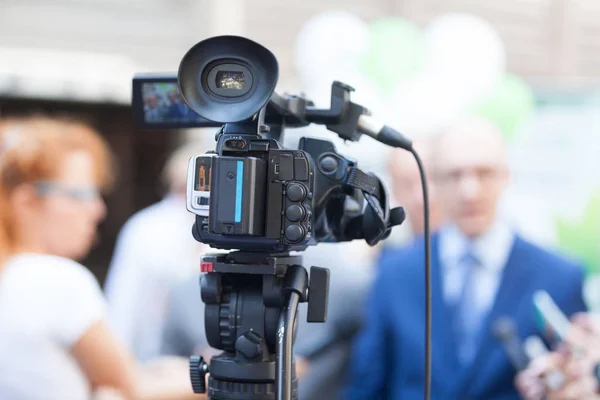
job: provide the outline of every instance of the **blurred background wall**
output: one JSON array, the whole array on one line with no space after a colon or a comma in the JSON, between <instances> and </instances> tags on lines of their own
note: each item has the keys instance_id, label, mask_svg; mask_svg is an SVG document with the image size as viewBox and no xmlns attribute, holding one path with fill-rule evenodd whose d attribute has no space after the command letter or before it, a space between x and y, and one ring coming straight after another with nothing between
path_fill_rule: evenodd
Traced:
<instances>
[{"instance_id":1,"label":"blurred background wall","mask_svg":"<svg viewBox=\"0 0 600 400\"><path fill-rule=\"evenodd\" d=\"M297 74L293 62L293 45L303 23L319 12L340 8L367 20L390 15L402 16L423 26L439 15L448 12L466 12L485 18L497 29L506 44L509 71L537 80L550 79L557 84L580 85L597 77L600 66L600 3L595 0L506 0L501 2L485 0L336 0L289 0L284 2L275 0L125 0L3 0L0 4L0 44L4 53L15 48L28 48L33 58L34 50L61 50L77 52L63 54L66 61L70 55L77 58L78 52L90 54L95 61L80 62L87 67L85 71L75 71L75 65L63 68L73 74L116 73L126 76L136 70L175 71L181 57L190 46L205 37L218 34L238 34L245 35L262 43L276 54L280 63L281 87L294 89ZM26 65L30 59L26 56L7 64L3 56L3 72L13 65ZM26 66L24 70L48 68L51 61L46 59L36 66ZM2 76L2 81L10 81L13 77ZM61 57L57 52L55 60Z\"/></svg>"}]
</instances>

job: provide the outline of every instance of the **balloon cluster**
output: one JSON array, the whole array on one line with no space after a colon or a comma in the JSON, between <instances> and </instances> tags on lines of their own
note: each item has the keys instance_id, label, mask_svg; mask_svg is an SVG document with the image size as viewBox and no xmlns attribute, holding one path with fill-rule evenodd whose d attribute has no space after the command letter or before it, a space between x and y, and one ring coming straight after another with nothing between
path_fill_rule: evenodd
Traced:
<instances>
[{"instance_id":1,"label":"balloon cluster","mask_svg":"<svg viewBox=\"0 0 600 400\"><path fill-rule=\"evenodd\" d=\"M422 30L412 22L400 17L386 17L367 23L349 12L331 11L315 15L304 24L297 38L295 50L295 63L305 91L320 106L328 105L330 85L334 79L348 83L356 89L353 98L395 126L413 136L431 133L462 117L472 115L483 116L498 124L509 139L513 136L517 128L533 111L534 102L531 90L522 79L506 72L506 55L503 41L490 23L476 16L460 13L445 14L435 19Z\"/></svg>"}]
</instances>

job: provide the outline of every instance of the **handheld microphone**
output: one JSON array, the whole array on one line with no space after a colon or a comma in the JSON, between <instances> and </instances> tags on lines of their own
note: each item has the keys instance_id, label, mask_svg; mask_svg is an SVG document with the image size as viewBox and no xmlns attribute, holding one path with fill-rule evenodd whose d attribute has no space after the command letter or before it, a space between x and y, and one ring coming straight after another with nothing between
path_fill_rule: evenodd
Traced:
<instances>
[{"instance_id":1,"label":"handheld microphone","mask_svg":"<svg viewBox=\"0 0 600 400\"><path fill-rule=\"evenodd\" d=\"M507 317L499 317L494 323L492 328L495 338L500 341L505 352L514 368L518 371L524 370L527 366L529 362L528 358L521 348L521 344L516 333L516 327L513 321Z\"/></svg>"},{"instance_id":2,"label":"handheld microphone","mask_svg":"<svg viewBox=\"0 0 600 400\"><path fill-rule=\"evenodd\" d=\"M545 291L539 291L534 294L533 300L535 309L537 314L537 321L543 333L549 331L557 336L559 340L566 343L571 353L576 357L583 357L586 353L586 349L580 344L572 341L568 341L569 335L573 329L572 325L568 318L560 309L549 294Z\"/></svg>"},{"instance_id":3,"label":"handheld microphone","mask_svg":"<svg viewBox=\"0 0 600 400\"><path fill-rule=\"evenodd\" d=\"M543 332L546 332L548 329L562 341L566 339L571 329L571 324L567 317L563 313L551 297L546 291L540 290L535 293L533 297L534 306L537 313L538 321Z\"/></svg>"}]
</instances>

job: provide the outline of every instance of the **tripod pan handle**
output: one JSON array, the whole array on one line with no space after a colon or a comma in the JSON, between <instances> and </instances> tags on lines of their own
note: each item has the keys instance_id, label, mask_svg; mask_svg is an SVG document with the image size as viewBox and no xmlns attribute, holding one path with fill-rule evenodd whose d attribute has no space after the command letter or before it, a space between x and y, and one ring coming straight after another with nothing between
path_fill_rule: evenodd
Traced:
<instances>
[{"instance_id":1,"label":"tripod pan handle","mask_svg":"<svg viewBox=\"0 0 600 400\"><path fill-rule=\"evenodd\" d=\"M312 323L324 323L327 319L328 298L329 292L329 285L330 271L326 268L315 267L313 265L310 270L310 274L308 295L308 299L307 322Z\"/></svg>"}]
</instances>

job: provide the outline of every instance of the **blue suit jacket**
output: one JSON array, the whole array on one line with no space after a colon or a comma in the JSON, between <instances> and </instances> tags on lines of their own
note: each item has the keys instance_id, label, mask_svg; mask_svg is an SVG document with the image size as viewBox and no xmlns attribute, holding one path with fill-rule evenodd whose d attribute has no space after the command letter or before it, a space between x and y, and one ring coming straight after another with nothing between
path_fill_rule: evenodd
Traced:
<instances>
[{"instance_id":1,"label":"blue suit jacket","mask_svg":"<svg viewBox=\"0 0 600 400\"><path fill-rule=\"evenodd\" d=\"M494 338L490 327L499 316L509 316L517 323L520 339L539 332L535 321L532 295L536 290L545 289L567 316L586 309L582 297L583 269L575 264L517 237L506 265L497 295L479 340L477 354L471 367L463 368L459 366L449 312L444 302L438 248L438 236L432 235L432 399L452 400L457 399L505 400L520 399L513 385L515 372L501 346ZM344 399L360 400L387 399L417 400L423 398L424 368L425 289L424 282L424 239L409 247L385 252L381 259L379 275L373 288L363 327L355 343Z\"/></svg>"}]
</instances>

